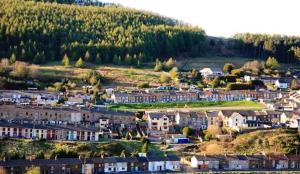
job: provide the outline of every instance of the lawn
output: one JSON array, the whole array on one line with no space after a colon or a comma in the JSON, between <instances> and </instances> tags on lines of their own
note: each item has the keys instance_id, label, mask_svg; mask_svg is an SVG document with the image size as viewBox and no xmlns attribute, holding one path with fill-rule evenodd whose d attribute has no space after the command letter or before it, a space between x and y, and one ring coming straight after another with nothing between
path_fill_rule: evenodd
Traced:
<instances>
[{"instance_id":1,"label":"lawn","mask_svg":"<svg viewBox=\"0 0 300 174\"><path fill-rule=\"evenodd\" d=\"M223 108L230 107L247 107L260 109L264 107L260 104L256 102L252 101L202 101L198 102L191 102L171 103L152 103L132 104L112 104L108 106L110 109L123 110L129 110L148 109L157 109L176 108L199 108L206 107L204 108L215 107L225 107Z\"/></svg>"}]
</instances>

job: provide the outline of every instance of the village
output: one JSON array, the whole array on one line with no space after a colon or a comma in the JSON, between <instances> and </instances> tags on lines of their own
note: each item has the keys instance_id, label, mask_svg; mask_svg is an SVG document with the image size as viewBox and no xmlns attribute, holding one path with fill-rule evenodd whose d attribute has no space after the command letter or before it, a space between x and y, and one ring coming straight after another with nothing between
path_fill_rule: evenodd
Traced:
<instances>
[{"instance_id":1,"label":"village","mask_svg":"<svg viewBox=\"0 0 300 174\"><path fill-rule=\"evenodd\" d=\"M34 89L22 90L0 90L0 135L2 139L23 139L34 140L82 142L129 141L135 141L146 138L148 142L181 149L202 142L213 140L224 142L232 141L237 135L257 130L272 130L283 129L300 130L299 104L300 98L300 91L292 89L292 83L298 78L294 76L282 77L262 77L246 75L240 80L244 82L260 81L250 89L242 89L234 90L209 88L201 89L193 85L183 88L179 86L161 86L154 88L127 90L119 90L111 88L105 89L105 100L99 104L92 101L93 95L81 91L51 92ZM36 159L31 156L28 160L22 159L12 160L4 158L0 164L2 171L25 171L27 167L34 165L40 167L44 172L57 173L63 172L76 173L80 171L84 173L119 172L133 172L184 171L188 172L211 171L231 171L242 170L249 171L280 170L300 170L300 156L285 154L266 154L262 152L258 154L207 154L203 153L195 154L191 152L158 156L144 151L133 157L117 157L113 156L81 158L51 159ZM212 68L205 68L199 71L204 78L213 80L224 76L224 72L220 69ZM150 104L159 106L148 110L146 106ZM204 109L196 109L204 103L208 104ZM120 109L119 106L129 106L134 109ZM256 107L246 106L243 102L248 102ZM265 88L272 83L274 89ZM219 102L233 102L223 105ZM165 104L175 104L173 108ZM141 107L135 107L144 104L145 108ZM242 102L241 106L234 102ZM179 108L181 103L187 103Z\"/></svg>"}]
</instances>

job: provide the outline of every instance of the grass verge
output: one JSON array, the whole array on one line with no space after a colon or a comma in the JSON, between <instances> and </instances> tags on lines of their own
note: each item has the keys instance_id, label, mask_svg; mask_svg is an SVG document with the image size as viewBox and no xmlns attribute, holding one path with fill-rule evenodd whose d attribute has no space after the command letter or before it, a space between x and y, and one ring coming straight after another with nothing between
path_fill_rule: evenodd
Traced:
<instances>
[{"instance_id":1,"label":"grass verge","mask_svg":"<svg viewBox=\"0 0 300 174\"><path fill-rule=\"evenodd\" d=\"M112 104L108 106L111 109L123 110L140 109L155 109L174 108L192 108L211 107L248 107L260 109L264 107L260 104L256 102L252 101L201 101L199 102L191 102L163 103L152 103L132 104Z\"/></svg>"}]
</instances>

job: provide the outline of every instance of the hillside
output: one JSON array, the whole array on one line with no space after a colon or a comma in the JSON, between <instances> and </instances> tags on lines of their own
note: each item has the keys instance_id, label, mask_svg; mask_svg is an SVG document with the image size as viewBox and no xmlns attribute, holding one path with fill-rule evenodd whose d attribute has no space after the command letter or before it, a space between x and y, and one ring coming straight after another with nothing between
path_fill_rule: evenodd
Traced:
<instances>
[{"instance_id":1,"label":"hillside","mask_svg":"<svg viewBox=\"0 0 300 174\"><path fill-rule=\"evenodd\" d=\"M27 61L39 64L55 60L61 60L66 53L72 60L76 60L82 57L85 61L99 63L117 63L122 64L125 62L128 64L135 64L132 62L144 62L151 61L158 57L174 56L185 53L192 54L198 54L202 52L205 40L204 33L202 29L179 24L177 21L147 12L143 12L131 9L120 7L105 7L83 6L64 4L37 2L21 0L6 0L0 2L0 57L10 57L14 54L17 60Z\"/></svg>"},{"instance_id":2,"label":"hillside","mask_svg":"<svg viewBox=\"0 0 300 174\"><path fill-rule=\"evenodd\" d=\"M296 130L276 129L271 130L259 130L248 133L245 133L237 136L236 139L231 142L221 142L213 140L204 142L199 145L198 153L205 154L225 154L223 153L231 154L235 153L238 154L249 154L270 153L289 154L296 153L296 149L299 149L299 136Z\"/></svg>"}]
</instances>

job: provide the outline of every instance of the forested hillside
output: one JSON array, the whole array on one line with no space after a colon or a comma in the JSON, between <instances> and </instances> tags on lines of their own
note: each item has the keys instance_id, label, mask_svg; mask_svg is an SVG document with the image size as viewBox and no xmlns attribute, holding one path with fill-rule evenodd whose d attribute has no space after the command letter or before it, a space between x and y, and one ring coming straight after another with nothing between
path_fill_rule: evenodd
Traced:
<instances>
[{"instance_id":1,"label":"forested hillside","mask_svg":"<svg viewBox=\"0 0 300 174\"><path fill-rule=\"evenodd\" d=\"M38 2L19 0L4 0L0 2L0 57L16 57L17 60L27 61L39 64L55 60L61 60L65 54L72 60L77 60L81 57L86 61L100 63L100 62L109 63L118 60L118 63L124 63L126 58L131 58L132 62L151 61L158 57L176 56L181 54L198 55L204 51L205 39L204 32L202 29L179 24L174 20L149 13L120 7L101 7L69 5L63 4Z\"/></svg>"},{"instance_id":2,"label":"forested hillside","mask_svg":"<svg viewBox=\"0 0 300 174\"><path fill-rule=\"evenodd\" d=\"M211 39L209 42L210 47L214 47L214 52L220 52L223 50L219 47L225 47L227 51L228 51L232 54L239 55L261 59L265 60L267 57L272 56L276 58L280 62L290 63L294 63L300 59L300 37L292 36L271 35L263 34L256 34L244 33L242 34L237 34L232 38L225 40Z\"/></svg>"}]
</instances>

